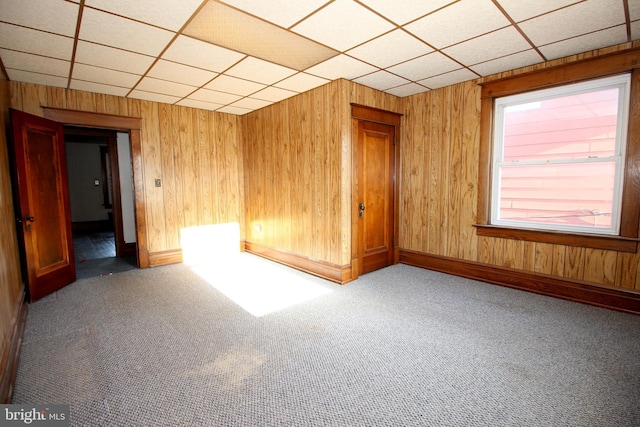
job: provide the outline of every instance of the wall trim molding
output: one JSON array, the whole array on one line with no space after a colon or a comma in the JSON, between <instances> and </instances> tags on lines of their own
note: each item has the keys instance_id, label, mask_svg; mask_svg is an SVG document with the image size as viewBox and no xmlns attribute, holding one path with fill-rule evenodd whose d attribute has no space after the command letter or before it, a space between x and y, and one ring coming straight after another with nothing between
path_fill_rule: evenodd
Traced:
<instances>
[{"instance_id":1,"label":"wall trim molding","mask_svg":"<svg viewBox=\"0 0 640 427\"><path fill-rule=\"evenodd\" d=\"M543 274L535 273L452 258L407 250L400 250L400 262L405 264L481 281L572 301L634 314L640 314L640 292L628 291L620 289L594 285L587 282L570 280Z\"/></svg>"},{"instance_id":2,"label":"wall trim molding","mask_svg":"<svg viewBox=\"0 0 640 427\"><path fill-rule=\"evenodd\" d=\"M4 344L4 350L0 357L0 373L2 374L0 378L0 404L7 404L11 403L18 365L18 360L26 319L28 306L26 302L24 290L20 295L15 311L13 315L10 328Z\"/></svg>"},{"instance_id":3,"label":"wall trim molding","mask_svg":"<svg viewBox=\"0 0 640 427\"><path fill-rule=\"evenodd\" d=\"M182 249L178 248L179 249L173 249L162 251L153 252L149 252L149 266L153 267L171 264L174 264L183 262Z\"/></svg>"},{"instance_id":4,"label":"wall trim molding","mask_svg":"<svg viewBox=\"0 0 640 427\"><path fill-rule=\"evenodd\" d=\"M306 257L263 246L247 241L245 243L245 250L250 253L272 260L331 281L340 284L344 284L352 280L352 268L350 264L342 266L318 260L313 260Z\"/></svg>"}]
</instances>

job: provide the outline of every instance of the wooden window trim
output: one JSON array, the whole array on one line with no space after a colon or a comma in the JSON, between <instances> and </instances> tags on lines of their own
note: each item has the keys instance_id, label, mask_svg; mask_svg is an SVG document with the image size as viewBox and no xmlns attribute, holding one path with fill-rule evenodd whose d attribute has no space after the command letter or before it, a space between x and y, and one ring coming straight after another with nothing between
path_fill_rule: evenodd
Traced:
<instances>
[{"instance_id":1,"label":"wooden window trim","mask_svg":"<svg viewBox=\"0 0 640 427\"><path fill-rule=\"evenodd\" d=\"M476 227L479 236L496 237L627 252L637 252L640 211L640 69L640 48L625 51L531 72L481 84L482 88L478 183L478 215ZM491 163L494 103L495 98L618 74L631 72L631 81L628 134L619 236L591 235L580 233L554 232L490 225Z\"/></svg>"}]
</instances>

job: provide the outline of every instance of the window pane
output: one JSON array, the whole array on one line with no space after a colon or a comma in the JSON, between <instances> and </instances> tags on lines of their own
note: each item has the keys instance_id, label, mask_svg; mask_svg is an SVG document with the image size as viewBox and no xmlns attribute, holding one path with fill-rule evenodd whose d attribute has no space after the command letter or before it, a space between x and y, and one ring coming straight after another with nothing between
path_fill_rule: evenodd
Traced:
<instances>
[{"instance_id":1,"label":"window pane","mask_svg":"<svg viewBox=\"0 0 640 427\"><path fill-rule=\"evenodd\" d=\"M556 164L529 166L502 167L500 178L499 220L515 221L529 223L565 225L589 228L610 228L615 178L615 162L592 162L577 164Z\"/></svg>"},{"instance_id":2,"label":"window pane","mask_svg":"<svg viewBox=\"0 0 640 427\"><path fill-rule=\"evenodd\" d=\"M614 88L573 95L560 97L506 107L504 111L504 162L516 161L570 159L596 157L606 157L615 155L616 131L618 108L618 88Z\"/></svg>"}]
</instances>

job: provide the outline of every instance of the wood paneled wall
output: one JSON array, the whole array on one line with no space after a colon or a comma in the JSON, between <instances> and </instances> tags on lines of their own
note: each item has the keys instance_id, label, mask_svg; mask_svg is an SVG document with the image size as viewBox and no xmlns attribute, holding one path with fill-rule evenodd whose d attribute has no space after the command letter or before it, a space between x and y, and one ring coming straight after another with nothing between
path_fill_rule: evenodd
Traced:
<instances>
[{"instance_id":1,"label":"wood paneled wall","mask_svg":"<svg viewBox=\"0 0 640 427\"><path fill-rule=\"evenodd\" d=\"M11 363L11 351L16 332L24 291L19 261L19 255L15 224L14 209L12 194L7 142L6 140L9 123L9 84L0 70L0 387L0 403L4 403L6 396L9 379L4 376L8 374L5 370Z\"/></svg>"},{"instance_id":2,"label":"wood paneled wall","mask_svg":"<svg viewBox=\"0 0 640 427\"><path fill-rule=\"evenodd\" d=\"M477 214L480 115L480 87L474 82L467 82L408 97L403 99L404 107L403 136L401 146L400 245L401 249L509 268L620 289L640 291L640 253L627 253L570 246L499 238L477 236L474 226ZM595 56L636 46L628 44L558 60L488 77L489 80Z\"/></svg>"},{"instance_id":3,"label":"wood paneled wall","mask_svg":"<svg viewBox=\"0 0 640 427\"><path fill-rule=\"evenodd\" d=\"M143 165L144 199L146 211L146 229L150 256L153 265L180 260L180 230L187 227L232 222L240 223L241 235L244 231L244 224L242 151L238 116L207 111L153 102L23 83L11 82L11 107L43 117L42 107L59 108L142 118L141 141ZM155 187L155 179L161 179L161 187Z\"/></svg>"},{"instance_id":4,"label":"wood paneled wall","mask_svg":"<svg viewBox=\"0 0 640 427\"><path fill-rule=\"evenodd\" d=\"M400 107L399 98L344 80L338 80L331 83L246 115L242 119L244 154L244 168L247 241L287 253L340 266L348 265L351 261L351 206L352 172L350 102L398 112Z\"/></svg>"}]
</instances>

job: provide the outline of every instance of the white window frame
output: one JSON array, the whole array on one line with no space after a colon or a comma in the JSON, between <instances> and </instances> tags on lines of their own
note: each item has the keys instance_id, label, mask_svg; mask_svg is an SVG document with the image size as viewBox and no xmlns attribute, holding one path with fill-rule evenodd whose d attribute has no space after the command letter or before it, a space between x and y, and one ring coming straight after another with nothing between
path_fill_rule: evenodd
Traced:
<instances>
[{"instance_id":1,"label":"white window frame","mask_svg":"<svg viewBox=\"0 0 640 427\"><path fill-rule=\"evenodd\" d=\"M620 229L621 210L628 123L629 118L631 75L627 73L610 77L602 78L545 89L497 98L494 102L493 150L492 157L490 216L489 220L492 225L520 228L590 234L619 235ZM503 160L504 109L510 106L529 104L556 97L572 95L610 88L619 88L617 127L614 155L607 157L572 159L561 159L518 162L507 162ZM616 165L611 223L611 228L590 228L578 226L551 224L508 220L504 220L499 217L501 171L503 167L511 167L541 165L549 163L558 164L602 162L603 161L614 161Z\"/></svg>"}]
</instances>

